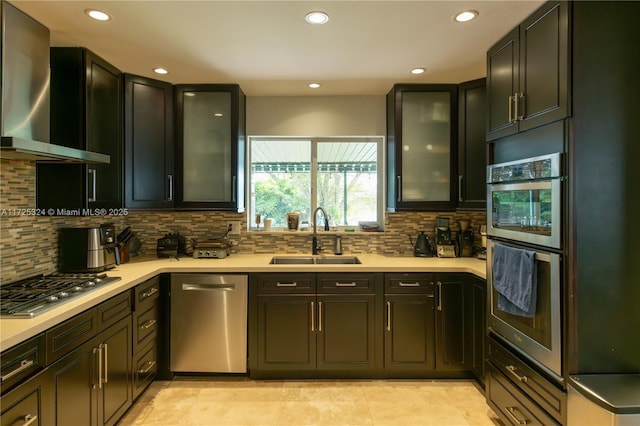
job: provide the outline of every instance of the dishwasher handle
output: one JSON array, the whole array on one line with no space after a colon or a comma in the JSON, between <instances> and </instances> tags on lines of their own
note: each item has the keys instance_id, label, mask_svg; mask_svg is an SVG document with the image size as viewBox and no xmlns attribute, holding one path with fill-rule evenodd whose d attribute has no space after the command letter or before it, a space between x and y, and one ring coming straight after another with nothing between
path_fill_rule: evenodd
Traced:
<instances>
[{"instance_id":1,"label":"dishwasher handle","mask_svg":"<svg viewBox=\"0 0 640 426\"><path fill-rule=\"evenodd\" d=\"M182 283L181 288L186 291L217 291L221 290L226 291L234 291L237 285L232 283L230 284L209 284L187 283Z\"/></svg>"}]
</instances>

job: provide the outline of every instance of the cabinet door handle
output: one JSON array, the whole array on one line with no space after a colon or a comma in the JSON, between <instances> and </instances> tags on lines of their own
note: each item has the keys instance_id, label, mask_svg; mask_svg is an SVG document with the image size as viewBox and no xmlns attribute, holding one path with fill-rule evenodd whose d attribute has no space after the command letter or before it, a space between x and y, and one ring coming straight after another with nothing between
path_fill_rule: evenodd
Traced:
<instances>
[{"instance_id":1,"label":"cabinet door handle","mask_svg":"<svg viewBox=\"0 0 640 426\"><path fill-rule=\"evenodd\" d=\"M170 174L166 176L168 177L168 179L169 193L167 201L173 201L173 191L174 187L173 182L173 176L174 175Z\"/></svg>"},{"instance_id":2,"label":"cabinet door handle","mask_svg":"<svg viewBox=\"0 0 640 426\"><path fill-rule=\"evenodd\" d=\"M38 416L36 415L28 414L23 417L24 423L23 422L22 426L28 426L33 424L38 420Z\"/></svg>"},{"instance_id":3,"label":"cabinet door handle","mask_svg":"<svg viewBox=\"0 0 640 426\"><path fill-rule=\"evenodd\" d=\"M420 285L420 283L418 282L399 282L399 286L402 287L419 287Z\"/></svg>"},{"instance_id":4,"label":"cabinet door handle","mask_svg":"<svg viewBox=\"0 0 640 426\"><path fill-rule=\"evenodd\" d=\"M97 384L94 380L93 382L92 387L94 389L98 389L102 387L102 351L100 347L92 349L92 354L93 354L95 358L96 353L98 358L97 371L97 378L98 376Z\"/></svg>"},{"instance_id":5,"label":"cabinet door handle","mask_svg":"<svg viewBox=\"0 0 640 426\"><path fill-rule=\"evenodd\" d=\"M386 329L389 333L391 330L391 302L389 301L386 302L387 308L387 324Z\"/></svg>"},{"instance_id":6,"label":"cabinet door handle","mask_svg":"<svg viewBox=\"0 0 640 426\"><path fill-rule=\"evenodd\" d=\"M518 381L523 382L527 382L528 380L527 376L525 375L521 376L517 374L516 369L517 368L513 365L509 365L505 367L513 376L515 376Z\"/></svg>"},{"instance_id":7,"label":"cabinet door handle","mask_svg":"<svg viewBox=\"0 0 640 426\"><path fill-rule=\"evenodd\" d=\"M159 291L157 287L153 287L147 291L143 292L141 296L141 301L153 295Z\"/></svg>"},{"instance_id":8,"label":"cabinet door handle","mask_svg":"<svg viewBox=\"0 0 640 426\"><path fill-rule=\"evenodd\" d=\"M459 202L463 202L464 200L462 192L462 189L463 175L459 175L458 178L458 192L459 196L458 198Z\"/></svg>"},{"instance_id":9,"label":"cabinet door handle","mask_svg":"<svg viewBox=\"0 0 640 426\"><path fill-rule=\"evenodd\" d=\"M516 120L520 121L524 120L525 108L525 102L524 104L525 97L524 93L520 92L521 93L516 93Z\"/></svg>"},{"instance_id":10,"label":"cabinet door handle","mask_svg":"<svg viewBox=\"0 0 640 426\"><path fill-rule=\"evenodd\" d=\"M322 302L318 302L318 331L321 332L322 330Z\"/></svg>"},{"instance_id":11,"label":"cabinet door handle","mask_svg":"<svg viewBox=\"0 0 640 426\"><path fill-rule=\"evenodd\" d=\"M90 179L90 183L91 193L87 198L88 203L89 202L95 202L96 200L96 184L97 174L96 169L94 169L88 168L88 174Z\"/></svg>"},{"instance_id":12,"label":"cabinet door handle","mask_svg":"<svg viewBox=\"0 0 640 426\"><path fill-rule=\"evenodd\" d=\"M155 325L156 324L156 320L154 319L150 319L152 320L149 320L142 325L141 324L140 329L145 330Z\"/></svg>"},{"instance_id":13,"label":"cabinet door handle","mask_svg":"<svg viewBox=\"0 0 640 426\"><path fill-rule=\"evenodd\" d=\"M512 123L515 121L513 113L513 110L514 96L509 96L508 99L508 123Z\"/></svg>"},{"instance_id":14,"label":"cabinet door handle","mask_svg":"<svg viewBox=\"0 0 640 426\"><path fill-rule=\"evenodd\" d=\"M515 413L518 408L516 407L505 407L504 410L516 423L517 424L521 425L525 425L529 423L529 420L525 418L521 419L516 416Z\"/></svg>"},{"instance_id":15,"label":"cabinet door handle","mask_svg":"<svg viewBox=\"0 0 640 426\"><path fill-rule=\"evenodd\" d=\"M156 364L156 361L148 361L147 364L148 365L147 367L143 369L139 369L138 372L140 374L146 374L153 370Z\"/></svg>"},{"instance_id":16,"label":"cabinet door handle","mask_svg":"<svg viewBox=\"0 0 640 426\"><path fill-rule=\"evenodd\" d=\"M236 195L237 177L235 176L233 176L232 181L232 202L236 202Z\"/></svg>"},{"instance_id":17,"label":"cabinet door handle","mask_svg":"<svg viewBox=\"0 0 640 426\"><path fill-rule=\"evenodd\" d=\"M357 286L357 283L355 282L337 282L335 283L336 287L353 287Z\"/></svg>"},{"instance_id":18,"label":"cabinet door handle","mask_svg":"<svg viewBox=\"0 0 640 426\"><path fill-rule=\"evenodd\" d=\"M438 293L438 302L437 309L438 311L442 311L442 284L439 280L437 283Z\"/></svg>"},{"instance_id":19,"label":"cabinet door handle","mask_svg":"<svg viewBox=\"0 0 640 426\"><path fill-rule=\"evenodd\" d=\"M278 287L295 287L297 286L297 282L283 283L285 282L277 282L276 285Z\"/></svg>"},{"instance_id":20,"label":"cabinet door handle","mask_svg":"<svg viewBox=\"0 0 640 426\"><path fill-rule=\"evenodd\" d=\"M402 184L401 177L399 174L397 177L397 200L398 202L402 201L401 192L402 194Z\"/></svg>"},{"instance_id":21,"label":"cabinet door handle","mask_svg":"<svg viewBox=\"0 0 640 426\"><path fill-rule=\"evenodd\" d=\"M311 331L313 332L317 331L315 329L315 304L312 300L312 302L310 302L311 310L310 308L311 316Z\"/></svg>"},{"instance_id":22,"label":"cabinet door handle","mask_svg":"<svg viewBox=\"0 0 640 426\"><path fill-rule=\"evenodd\" d=\"M8 380L18 374L27 369L34 364L34 360L25 360L27 359L20 361L20 366L6 374L7 375L0 376L0 383L4 382Z\"/></svg>"},{"instance_id":23,"label":"cabinet door handle","mask_svg":"<svg viewBox=\"0 0 640 426\"><path fill-rule=\"evenodd\" d=\"M101 345L103 350L104 356L104 368L103 372L104 372L103 384L106 384L108 381L108 346L106 343Z\"/></svg>"}]
</instances>

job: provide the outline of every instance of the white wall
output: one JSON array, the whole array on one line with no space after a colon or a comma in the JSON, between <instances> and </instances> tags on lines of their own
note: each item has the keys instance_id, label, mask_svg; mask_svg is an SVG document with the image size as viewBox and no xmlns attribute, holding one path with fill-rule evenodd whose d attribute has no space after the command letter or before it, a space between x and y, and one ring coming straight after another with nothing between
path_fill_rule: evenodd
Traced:
<instances>
[{"instance_id":1,"label":"white wall","mask_svg":"<svg viewBox=\"0 0 640 426\"><path fill-rule=\"evenodd\" d=\"M247 135L276 136L369 136L386 135L386 96L310 96L298 97L290 96L288 97L247 97Z\"/></svg>"}]
</instances>

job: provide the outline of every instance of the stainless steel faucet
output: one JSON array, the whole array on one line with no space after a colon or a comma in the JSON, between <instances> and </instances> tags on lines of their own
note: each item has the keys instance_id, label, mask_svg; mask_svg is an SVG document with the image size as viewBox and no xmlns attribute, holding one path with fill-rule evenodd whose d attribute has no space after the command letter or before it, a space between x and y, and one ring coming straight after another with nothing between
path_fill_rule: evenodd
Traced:
<instances>
[{"instance_id":1,"label":"stainless steel faucet","mask_svg":"<svg viewBox=\"0 0 640 426\"><path fill-rule=\"evenodd\" d=\"M313 217L313 227L312 250L312 254L316 256L321 249L318 244L317 239L317 214L319 210L323 213L324 221L324 230L329 232L329 224L328 217L326 211L322 207L318 207L314 212Z\"/></svg>"}]
</instances>

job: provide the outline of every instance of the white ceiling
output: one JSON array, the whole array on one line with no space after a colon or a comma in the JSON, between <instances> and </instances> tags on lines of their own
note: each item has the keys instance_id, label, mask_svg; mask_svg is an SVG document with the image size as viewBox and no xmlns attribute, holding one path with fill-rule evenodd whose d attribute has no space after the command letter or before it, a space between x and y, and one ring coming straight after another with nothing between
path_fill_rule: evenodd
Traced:
<instances>
[{"instance_id":1,"label":"white ceiling","mask_svg":"<svg viewBox=\"0 0 640 426\"><path fill-rule=\"evenodd\" d=\"M488 48L540 5L544 1L490 1L458 0L438 1L302 0L280 1L263 0L255 1L154 1L148 0L106 1L9 0L16 6L51 29L51 43L55 46L82 46L90 49L123 71L175 83L238 83L248 96L345 95L385 95L394 83L457 83L485 76L485 55ZM329 23L319 26L306 24L304 15L311 10L323 10L330 15ZM476 20L466 24L455 23L452 18L455 12L475 8L480 14ZM99 8L114 18L106 22L93 21L83 13L87 8ZM169 69L171 74L161 77L150 71L158 65ZM420 76L409 75L409 69L424 66L428 71ZM306 86L311 80L323 84L320 89L312 90Z\"/></svg>"}]
</instances>

